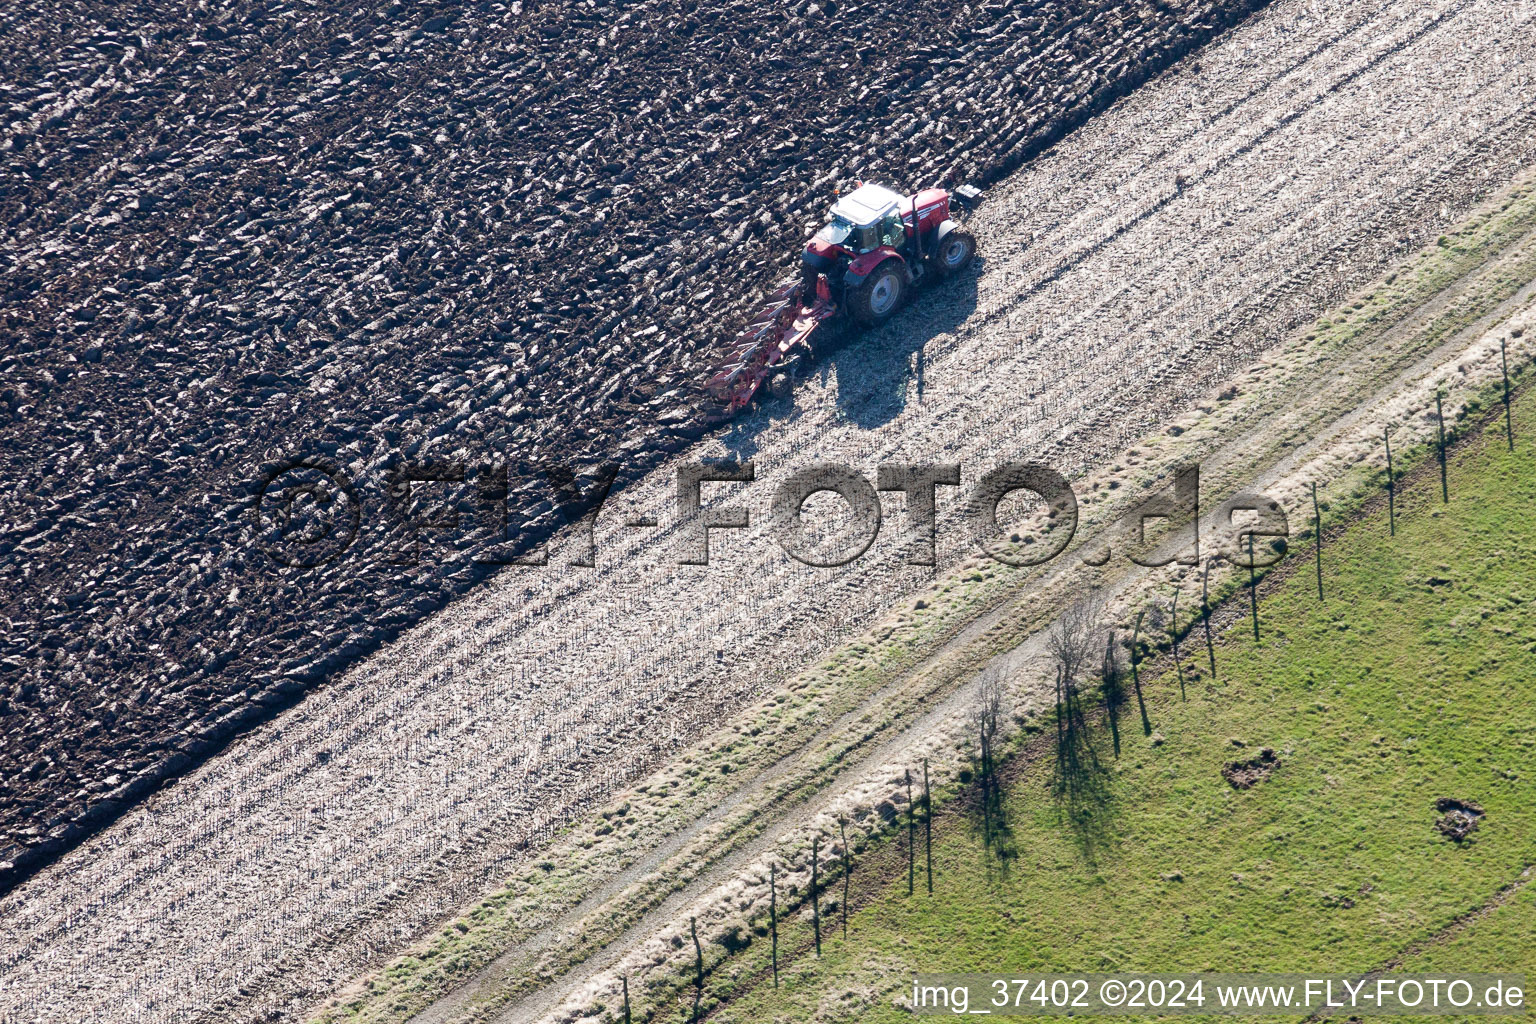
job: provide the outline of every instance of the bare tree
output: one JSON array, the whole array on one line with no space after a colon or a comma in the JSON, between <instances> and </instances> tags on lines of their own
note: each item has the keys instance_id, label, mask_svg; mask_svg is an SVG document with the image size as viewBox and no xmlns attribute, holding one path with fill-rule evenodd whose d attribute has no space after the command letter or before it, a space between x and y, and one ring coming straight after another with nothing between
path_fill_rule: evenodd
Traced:
<instances>
[{"instance_id":1,"label":"bare tree","mask_svg":"<svg viewBox=\"0 0 1536 1024\"><path fill-rule=\"evenodd\" d=\"M1097 592L1069 607L1050 628L1045 640L1047 650L1061 672L1063 695L1066 701L1070 705L1088 667L1103 648L1105 629L1102 598Z\"/></svg>"},{"instance_id":2,"label":"bare tree","mask_svg":"<svg viewBox=\"0 0 1536 1024\"><path fill-rule=\"evenodd\" d=\"M1004 674L1000 666L992 665L982 671L978 680L972 711L972 722L988 749L996 735L1001 721L1005 702L1004 685Z\"/></svg>"},{"instance_id":3,"label":"bare tree","mask_svg":"<svg viewBox=\"0 0 1536 1024\"><path fill-rule=\"evenodd\" d=\"M981 798L985 842L990 846L992 837L992 811L997 799L994 771L993 751L1004 708L1004 673L998 665L990 665L981 673L977 683L971 714L971 726L978 743L978 774L981 785Z\"/></svg>"},{"instance_id":4,"label":"bare tree","mask_svg":"<svg viewBox=\"0 0 1536 1024\"><path fill-rule=\"evenodd\" d=\"M1058 743L1053 790L1067 821L1089 855L1102 838L1104 811L1108 798L1105 770L1099 758L1080 692L1096 669L1103 684L1107 715L1118 752L1118 705L1123 699L1113 635L1106 622L1101 595L1093 593L1067 610L1052 626L1046 635L1046 648L1055 663L1058 698Z\"/></svg>"},{"instance_id":5,"label":"bare tree","mask_svg":"<svg viewBox=\"0 0 1536 1024\"><path fill-rule=\"evenodd\" d=\"M1102 596L1094 591L1087 597L1071 606L1052 624L1045 638L1046 649L1054 661L1056 670L1058 749L1059 756L1065 756L1069 747L1075 744L1086 725L1078 694L1094 660L1104 648L1107 630L1104 617Z\"/></svg>"}]
</instances>

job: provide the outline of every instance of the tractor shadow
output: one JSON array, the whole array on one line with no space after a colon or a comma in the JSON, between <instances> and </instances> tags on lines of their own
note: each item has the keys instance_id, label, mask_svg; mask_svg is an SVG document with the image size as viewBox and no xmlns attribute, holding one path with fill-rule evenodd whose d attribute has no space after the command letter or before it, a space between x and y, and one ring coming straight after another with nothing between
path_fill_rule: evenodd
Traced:
<instances>
[{"instance_id":1,"label":"tractor shadow","mask_svg":"<svg viewBox=\"0 0 1536 1024\"><path fill-rule=\"evenodd\" d=\"M927 345L933 338L953 330L971 316L977 306L977 280L983 266L979 257L968 270L953 280L937 282L919 291L884 327L849 330L838 346L818 360L813 372L818 373L824 385L835 384L837 410L842 419L862 429L874 429L894 419L913 401L920 404L925 400Z\"/></svg>"},{"instance_id":2,"label":"tractor shadow","mask_svg":"<svg viewBox=\"0 0 1536 1024\"><path fill-rule=\"evenodd\" d=\"M953 280L939 281L921 290L883 327L870 329L835 322L824 327L817 358L799 372L802 379L813 377L835 390L838 417L862 429L872 429L891 421L912 401L924 401L926 347L934 337L954 329L971 316L977 306L977 280L985 265L979 255L970 268ZM746 462L760 452L759 437L774 425L793 420L801 414L796 387L780 398L761 393L753 408L729 425L719 439L735 459Z\"/></svg>"}]
</instances>

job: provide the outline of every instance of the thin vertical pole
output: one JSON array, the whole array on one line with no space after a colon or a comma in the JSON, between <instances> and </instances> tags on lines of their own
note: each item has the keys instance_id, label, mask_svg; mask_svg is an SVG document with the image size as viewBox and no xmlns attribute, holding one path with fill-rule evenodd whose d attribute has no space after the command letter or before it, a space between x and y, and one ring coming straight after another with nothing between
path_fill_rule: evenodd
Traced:
<instances>
[{"instance_id":1,"label":"thin vertical pole","mask_svg":"<svg viewBox=\"0 0 1536 1024\"><path fill-rule=\"evenodd\" d=\"M1507 340L1501 338L1501 359L1503 375L1503 399L1506 415L1506 427L1508 450L1514 451L1511 412L1510 389L1507 358Z\"/></svg>"},{"instance_id":2,"label":"thin vertical pole","mask_svg":"<svg viewBox=\"0 0 1536 1024\"><path fill-rule=\"evenodd\" d=\"M1260 639L1260 631L1257 607L1256 588L1256 563L1254 551L1254 534L1249 531L1248 536L1249 555L1250 601L1254 638L1257 643Z\"/></svg>"},{"instance_id":3,"label":"thin vertical pole","mask_svg":"<svg viewBox=\"0 0 1536 1024\"><path fill-rule=\"evenodd\" d=\"M1206 560L1202 581L1202 614L1204 630L1212 679L1215 680L1217 676L1216 662L1210 620L1210 609L1208 597L1208 585L1210 569L1215 560L1214 555Z\"/></svg>"},{"instance_id":4,"label":"thin vertical pole","mask_svg":"<svg viewBox=\"0 0 1536 1024\"><path fill-rule=\"evenodd\" d=\"M699 1010L702 996L703 978L703 966L702 951L697 935L695 918L690 917L690 931L696 953L696 990L692 1017L695 1022L699 1019Z\"/></svg>"},{"instance_id":5,"label":"thin vertical pole","mask_svg":"<svg viewBox=\"0 0 1536 1024\"><path fill-rule=\"evenodd\" d=\"M978 726L978 749L980 753L980 777L984 832L984 845L989 851L991 838L990 821L990 810L991 806L988 787L988 767L986 726L981 722ZM1061 728L1060 701L1058 697L1058 732ZM911 881L909 873L909 896L911 892ZM1058 667L1058 687L1059 685L1060 671ZM1058 756L1062 756L1062 751L1058 750Z\"/></svg>"},{"instance_id":6,"label":"thin vertical pole","mask_svg":"<svg viewBox=\"0 0 1536 1024\"><path fill-rule=\"evenodd\" d=\"M1184 676L1178 648L1177 615L1177 599L1180 591L1177 583L1174 588L1171 606L1169 631L1172 651L1181 693L1181 701L1187 700Z\"/></svg>"},{"instance_id":7,"label":"thin vertical pole","mask_svg":"<svg viewBox=\"0 0 1536 1024\"><path fill-rule=\"evenodd\" d=\"M847 940L847 913L851 872L851 857L846 837L845 826L845 820L840 816L838 820L840 836L843 850L843 897L841 911L843 939Z\"/></svg>"},{"instance_id":8,"label":"thin vertical pole","mask_svg":"<svg viewBox=\"0 0 1536 1024\"><path fill-rule=\"evenodd\" d=\"M1395 537L1395 480L1390 443L1390 435L1388 430L1384 427L1383 434L1386 451L1387 469L1387 485L1389 505L1389 527L1390 535Z\"/></svg>"},{"instance_id":9,"label":"thin vertical pole","mask_svg":"<svg viewBox=\"0 0 1536 1024\"><path fill-rule=\"evenodd\" d=\"M819 889L818 870L819 848L819 835L813 838L812 865L812 884L813 920L816 954L819 959L822 951L819 912Z\"/></svg>"},{"instance_id":10,"label":"thin vertical pole","mask_svg":"<svg viewBox=\"0 0 1536 1024\"><path fill-rule=\"evenodd\" d=\"M632 1024L631 1017L627 974L622 977L623 990L624 1024Z\"/></svg>"},{"instance_id":11,"label":"thin vertical pole","mask_svg":"<svg viewBox=\"0 0 1536 1024\"><path fill-rule=\"evenodd\" d=\"M1448 504L1448 489L1447 466L1445 447L1445 436L1441 393L1437 390L1436 396L1438 440L1437 446L1442 488L1442 502Z\"/></svg>"},{"instance_id":12,"label":"thin vertical pole","mask_svg":"<svg viewBox=\"0 0 1536 1024\"><path fill-rule=\"evenodd\" d=\"M928 761L925 757L923 764L924 785L925 856L926 860L927 891L930 896L933 891L933 874L931 848L931 826L932 816Z\"/></svg>"},{"instance_id":13,"label":"thin vertical pole","mask_svg":"<svg viewBox=\"0 0 1536 1024\"><path fill-rule=\"evenodd\" d=\"M1121 753L1121 739L1118 726L1118 705L1122 702L1123 696L1118 675L1118 668L1114 660L1114 647L1116 639L1116 630L1111 627L1106 638L1106 646L1101 667L1102 690L1105 706L1106 716L1111 732L1114 756L1118 758Z\"/></svg>"},{"instance_id":14,"label":"thin vertical pole","mask_svg":"<svg viewBox=\"0 0 1536 1024\"><path fill-rule=\"evenodd\" d=\"M916 830L915 807L912 794L912 783L910 769L906 769L905 774L905 782L908 801L909 822L908 835L909 872L908 885L908 896L913 895L915 887L915 848ZM984 763L983 772L987 770Z\"/></svg>"},{"instance_id":15,"label":"thin vertical pole","mask_svg":"<svg viewBox=\"0 0 1536 1024\"><path fill-rule=\"evenodd\" d=\"M1139 684L1139 657L1138 652L1139 631L1145 612L1144 608L1139 612L1133 631L1130 659L1133 675L1133 682L1145 735L1150 737L1152 730L1151 724L1145 706L1141 688Z\"/></svg>"},{"instance_id":16,"label":"thin vertical pole","mask_svg":"<svg viewBox=\"0 0 1536 1024\"><path fill-rule=\"evenodd\" d=\"M1317 487L1315 481L1311 484L1312 499L1314 507L1314 517L1317 589L1319 601L1324 601L1322 554L1322 546L1323 540L1321 527L1320 508L1317 496Z\"/></svg>"},{"instance_id":17,"label":"thin vertical pole","mask_svg":"<svg viewBox=\"0 0 1536 1024\"><path fill-rule=\"evenodd\" d=\"M779 974L777 958L777 949L778 943L776 905L776 864L770 863L770 916L772 965L774 980L774 986L777 990L779 984Z\"/></svg>"}]
</instances>

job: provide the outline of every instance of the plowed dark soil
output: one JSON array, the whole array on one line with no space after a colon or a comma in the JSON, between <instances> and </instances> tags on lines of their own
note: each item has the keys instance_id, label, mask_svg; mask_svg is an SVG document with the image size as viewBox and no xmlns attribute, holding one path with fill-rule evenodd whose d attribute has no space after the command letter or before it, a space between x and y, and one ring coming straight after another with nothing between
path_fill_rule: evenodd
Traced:
<instances>
[{"instance_id":1,"label":"plowed dark soil","mask_svg":"<svg viewBox=\"0 0 1536 1024\"><path fill-rule=\"evenodd\" d=\"M702 433L696 390L720 337L784 270L837 180L866 176L900 186L991 179L1017 165L1265 0L950 3L932 0L766 6L737 2L585 3L355 6L317 3L178 5L28 4L0 17L9 52L0 92L0 457L6 477L0 507L0 887L9 886L153 788L492 571L471 561L479 540L467 529L411 566L392 563L402 532L385 505L385 473L398 459L620 461L627 476ZM341 557L317 569L281 568L253 542L252 499L264 468L293 455L322 456L357 483L362 532ZM533 479L513 485L513 519L526 546L558 526L558 513Z\"/></svg>"}]
</instances>

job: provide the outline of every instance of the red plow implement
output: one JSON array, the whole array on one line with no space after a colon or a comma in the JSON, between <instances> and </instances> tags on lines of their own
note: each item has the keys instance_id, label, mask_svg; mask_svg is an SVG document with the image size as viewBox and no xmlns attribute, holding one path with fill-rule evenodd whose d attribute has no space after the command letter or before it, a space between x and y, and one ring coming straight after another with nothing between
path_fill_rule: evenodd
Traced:
<instances>
[{"instance_id":1,"label":"red plow implement","mask_svg":"<svg viewBox=\"0 0 1536 1024\"><path fill-rule=\"evenodd\" d=\"M819 283L815 305L803 305L800 282L791 282L777 289L731 344L720 367L706 385L708 392L730 412L735 412L748 404L766 380L784 367L799 348L808 358L812 353L810 339L818 327L836 314L837 308L830 298L826 281Z\"/></svg>"}]
</instances>

